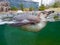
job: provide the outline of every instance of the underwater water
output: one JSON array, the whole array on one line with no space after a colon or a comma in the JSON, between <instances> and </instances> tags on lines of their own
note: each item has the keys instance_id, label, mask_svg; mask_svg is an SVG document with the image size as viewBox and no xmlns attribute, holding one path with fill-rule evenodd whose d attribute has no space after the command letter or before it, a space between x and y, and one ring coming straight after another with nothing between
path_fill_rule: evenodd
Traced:
<instances>
[{"instance_id":1,"label":"underwater water","mask_svg":"<svg viewBox=\"0 0 60 45\"><path fill-rule=\"evenodd\" d=\"M56 22L48 22L46 26L40 31L39 32L35 32L23 31L26 29L21 28L20 26L20 28L9 26L11 25L5 25L7 24L3 25L0 25L0 45L60 45L60 21Z\"/></svg>"}]
</instances>

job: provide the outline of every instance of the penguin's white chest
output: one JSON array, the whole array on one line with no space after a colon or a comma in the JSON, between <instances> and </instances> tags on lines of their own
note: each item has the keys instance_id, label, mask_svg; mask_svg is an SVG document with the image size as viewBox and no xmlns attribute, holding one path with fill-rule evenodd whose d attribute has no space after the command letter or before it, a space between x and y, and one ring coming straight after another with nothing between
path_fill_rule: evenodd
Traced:
<instances>
[{"instance_id":1,"label":"penguin's white chest","mask_svg":"<svg viewBox=\"0 0 60 45\"><path fill-rule=\"evenodd\" d=\"M27 25L21 26L24 28L28 31L37 32L44 28L46 26L46 22L40 22L40 23L33 25Z\"/></svg>"}]
</instances>

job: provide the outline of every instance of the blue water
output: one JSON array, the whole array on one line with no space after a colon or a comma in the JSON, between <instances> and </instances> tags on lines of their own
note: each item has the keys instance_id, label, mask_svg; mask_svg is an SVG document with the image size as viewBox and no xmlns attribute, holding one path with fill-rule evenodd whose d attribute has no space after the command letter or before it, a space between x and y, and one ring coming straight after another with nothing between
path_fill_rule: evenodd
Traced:
<instances>
[{"instance_id":1,"label":"blue water","mask_svg":"<svg viewBox=\"0 0 60 45\"><path fill-rule=\"evenodd\" d=\"M23 31L26 29L14 27L4 24L6 25L1 25L0 28L0 45L60 45L60 22L59 21L57 22L48 22L45 28L44 28L39 32L33 32Z\"/></svg>"}]
</instances>

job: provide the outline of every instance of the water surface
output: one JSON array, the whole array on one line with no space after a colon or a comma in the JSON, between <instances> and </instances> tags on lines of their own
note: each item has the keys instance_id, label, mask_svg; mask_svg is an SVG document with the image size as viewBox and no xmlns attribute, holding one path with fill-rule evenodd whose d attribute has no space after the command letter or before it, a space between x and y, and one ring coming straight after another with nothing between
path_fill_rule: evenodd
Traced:
<instances>
[{"instance_id":1,"label":"water surface","mask_svg":"<svg viewBox=\"0 0 60 45\"><path fill-rule=\"evenodd\" d=\"M60 21L56 22L48 22L46 26L47 27L44 27L41 31L37 32L33 32L23 31L26 29L14 27L4 24L6 25L1 25L0 28L0 45L60 45Z\"/></svg>"}]
</instances>

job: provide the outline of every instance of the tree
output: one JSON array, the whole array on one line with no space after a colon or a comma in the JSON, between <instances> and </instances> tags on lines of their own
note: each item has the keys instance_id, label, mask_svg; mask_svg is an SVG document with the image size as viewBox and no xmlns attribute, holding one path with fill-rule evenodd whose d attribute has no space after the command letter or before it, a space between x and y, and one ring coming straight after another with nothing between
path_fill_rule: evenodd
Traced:
<instances>
[{"instance_id":1,"label":"tree","mask_svg":"<svg viewBox=\"0 0 60 45\"><path fill-rule=\"evenodd\" d=\"M16 11L18 10L18 8L13 6L12 5L11 10Z\"/></svg>"},{"instance_id":2,"label":"tree","mask_svg":"<svg viewBox=\"0 0 60 45\"><path fill-rule=\"evenodd\" d=\"M29 11L33 11L34 9L34 7L30 7L29 10Z\"/></svg>"},{"instance_id":3,"label":"tree","mask_svg":"<svg viewBox=\"0 0 60 45\"><path fill-rule=\"evenodd\" d=\"M59 2L55 2L52 6L54 8L56 8L60 6L60 3Z\"/></svg>"},{"instance_id":4,"label":"tree","mask_svg":"<svg viewBox=\"0 0 60 45\"><path fill-rule=\"evenodd\" d=\"M42 4L39 8L40 11L42 11L46 9L46 7Z\"/></svg>"},{"instance_id":5,"label":"tree","mask_svg":"<svg viewBox=\"0 0 60 45\"><path fill-rule=\"evenodd\" d=\"M20 10L22 10L23 12L24 8L23 4L20 4Z\"/></svg>"}]
</instances>

